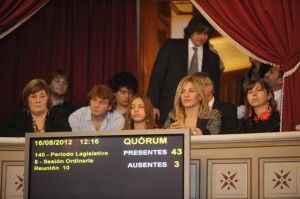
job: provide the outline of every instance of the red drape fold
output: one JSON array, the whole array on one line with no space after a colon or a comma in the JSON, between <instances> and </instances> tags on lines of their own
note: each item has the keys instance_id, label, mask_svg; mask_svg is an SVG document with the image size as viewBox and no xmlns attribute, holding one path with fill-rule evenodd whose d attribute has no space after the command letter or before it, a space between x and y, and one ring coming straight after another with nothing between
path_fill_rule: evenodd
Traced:
<instances>
[{"instance_id":1,"label":"red drape fold","mask_svg":"<svg viewBox=\"0 0 300 199\"><path fill-rule=\"evenodd\" d=\"M21 105L21 92L26 83L32 79L37 77L46 79L49 73L57 68L63 68L71 73L72 76L71 89L68 96L68 100L78 107L86 105L86 96L89 89L96 84L107 84L109 80L115 72L126 70L131 72L136 75L137 73L137 27L136 0L73 0L51 0L25 23L10 34L0 40L0 78L3 83L0 86L1 91L0 116L0 121L7 121L12 112Z\"/></svg>"},{"instance_id":2,"label":"red drape fold","mask_svg":"<svg viewBox=\"0 0 300 199\"><path fill-rule=\"evenodd\" d=\"M300 1L296 0L282 0L266 1L262 0L252 1L243 1L229 0L225 1L211 0L193 0L194 4L199 10L223 36L227 38L245 53L256 58L260 59L264 62L268 62L280 66L286 72L297 66L300 60ZM285 74L283 94L282 119L282 131L288 131L295 130L295 126L300 123L300 107L299 103L300 97L300 93L295 89L300 87L300 81L296 81L300 76L299 68L292 74Z\"/></svg>"},{"instance_id":3,"label":"red drape fold","mask_svg":"<svg viewBox=\"0 0 300 199\"><path fill-rule=\"evenodd\" d=\"M4 0L0 2L0 39L7 35L8 34L16 28L23 23L31 16L36 12L45 4L49 1L47 0L38 0L40 1L32 0L13 0L15 1L8 0Z\"/></svg>"}]
</instances>

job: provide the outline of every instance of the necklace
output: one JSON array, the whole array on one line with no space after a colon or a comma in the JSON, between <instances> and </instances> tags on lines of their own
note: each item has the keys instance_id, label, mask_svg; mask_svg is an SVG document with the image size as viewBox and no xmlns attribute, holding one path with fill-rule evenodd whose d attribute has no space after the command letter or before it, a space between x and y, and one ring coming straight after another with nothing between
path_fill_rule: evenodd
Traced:
<instances>
[{"instance_id":1,"label":"necklace","mask_svg":"<svg viewBox=\"0 0 300 199\"><path fill-rule=\"evenodd\" d=\"M42 128L39 129L37 124L36 123L35 119L33 118L32 117L33 132L36 133L44 133L45 132L45 128L46 116L45 117L42 122L43 123Z\"/></svg>"}]
</instances>

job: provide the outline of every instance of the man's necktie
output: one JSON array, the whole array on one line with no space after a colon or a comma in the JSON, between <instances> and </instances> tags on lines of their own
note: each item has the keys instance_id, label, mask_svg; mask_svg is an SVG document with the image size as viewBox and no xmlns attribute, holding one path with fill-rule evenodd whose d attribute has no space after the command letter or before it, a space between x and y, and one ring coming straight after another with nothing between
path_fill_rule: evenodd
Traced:
<instances>
[{"instance_id":1,"label":"man's necktie","mask_svg":"<svg viewBox=\"0 0 300 199\"><path fill-rule=\"evenodd\" d=\"M190 67L188 73L190 75L196 72L198 72L198 57L197 52L198 48L197 47L193 47L194 53L192 57Z\"/></svg>"}]
</instances>

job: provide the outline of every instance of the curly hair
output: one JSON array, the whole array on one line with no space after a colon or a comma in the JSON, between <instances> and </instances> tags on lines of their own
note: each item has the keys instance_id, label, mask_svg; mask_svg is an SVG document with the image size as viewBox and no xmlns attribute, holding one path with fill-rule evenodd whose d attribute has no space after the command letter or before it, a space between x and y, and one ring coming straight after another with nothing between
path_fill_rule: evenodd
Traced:
<instances>
[{"instance_id":1,"label":"curly hair","mask_svg":"<svg viewBox=\"0 0 300 199\"><path fill-rule=\"evenodd\" d=\"M115 73L113 77L110 80L109 84L115 94L121 87L125 87L129 90L132 90L134 94L135 92L136 94L138 87L138 82L134 75L131 73L126 71L122 71L122 72Z\"/></svg>"},{"instance_id":2,"label":"curly hair","mask_svg":"<svg viewBox=\"0 0 300 199\"><path fill-rule=\"evenodd\" d=\"M109 110L112 111L115 109L116 103L115 96L112 89L106 85L96 85L88 92L87 97L88 102L90 103L91 99L95 97L98 97L102 99L107 99L109 100L109 104L112 108Z\"/></svg>"}]
</instances>

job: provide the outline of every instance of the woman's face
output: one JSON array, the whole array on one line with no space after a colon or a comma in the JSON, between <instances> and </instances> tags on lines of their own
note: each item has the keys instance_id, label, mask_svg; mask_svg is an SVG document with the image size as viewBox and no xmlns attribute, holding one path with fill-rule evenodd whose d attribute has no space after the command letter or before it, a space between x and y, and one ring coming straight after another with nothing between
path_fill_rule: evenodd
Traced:
<instances>
[{"instance_id":1,"label":"woman's face","mask_svg":"<svg viewBox=\"0 0 300 199\"><path fill-rule=\"evenodd\" d=\"M45 90L40 90L39 92L33 93L28 96L28 105L31 112L35 114L44 113L42 112L48 111L47 104L49 96L47 94Z\"/></svg>"},{"instance_id":2,"label":"woman's face","mask_svg":"<svg viewBox=\"0 0 300 199\"><path fill-rule=\"evenodd\" d=\"M132 120L135 122L144 122L146 117L146 115L144 107L144 103L142 99L141 98L137 98L133 100L130 108Z\"/></svg>"},{"instance_id":3,"label":"woman's face","mask_svg":"<svg viewBox=\"0 0 300 199\"><path fill-rule=\"evenodd\" d=\"M201 99L199 93L198 93L194 84L190 82L188 82L184 84L182 88L180 97L182 105L186 108L189 108L194 107L199 105Z\"/></svg>"},{"instance_id":4,"label":"woman's face","mask_svg":"<svg viewBox=\"0 0 300 199\"><path fill-rule=\"evenodd\" d=\"M263 87L260 83L256 83L252 89L247 91L247 99L249 103L253 108L266 105L271 96L267 94L267 92L265 88L263 88Z\"/></svg>"},{"instance_id":5,"label":"woman's face","mask_svg":"<svg viewBox=\"0 0 300 199\"><path fill-rule=\"evenodd\" d=\"M105 115L107 111L108 111L112 108L111 107L109 104L109 100L107 99L103 99L99 97L93 97L90 102L90 107L92 116L94 116L96 117Z\"/></svg>"}]
</instances>

